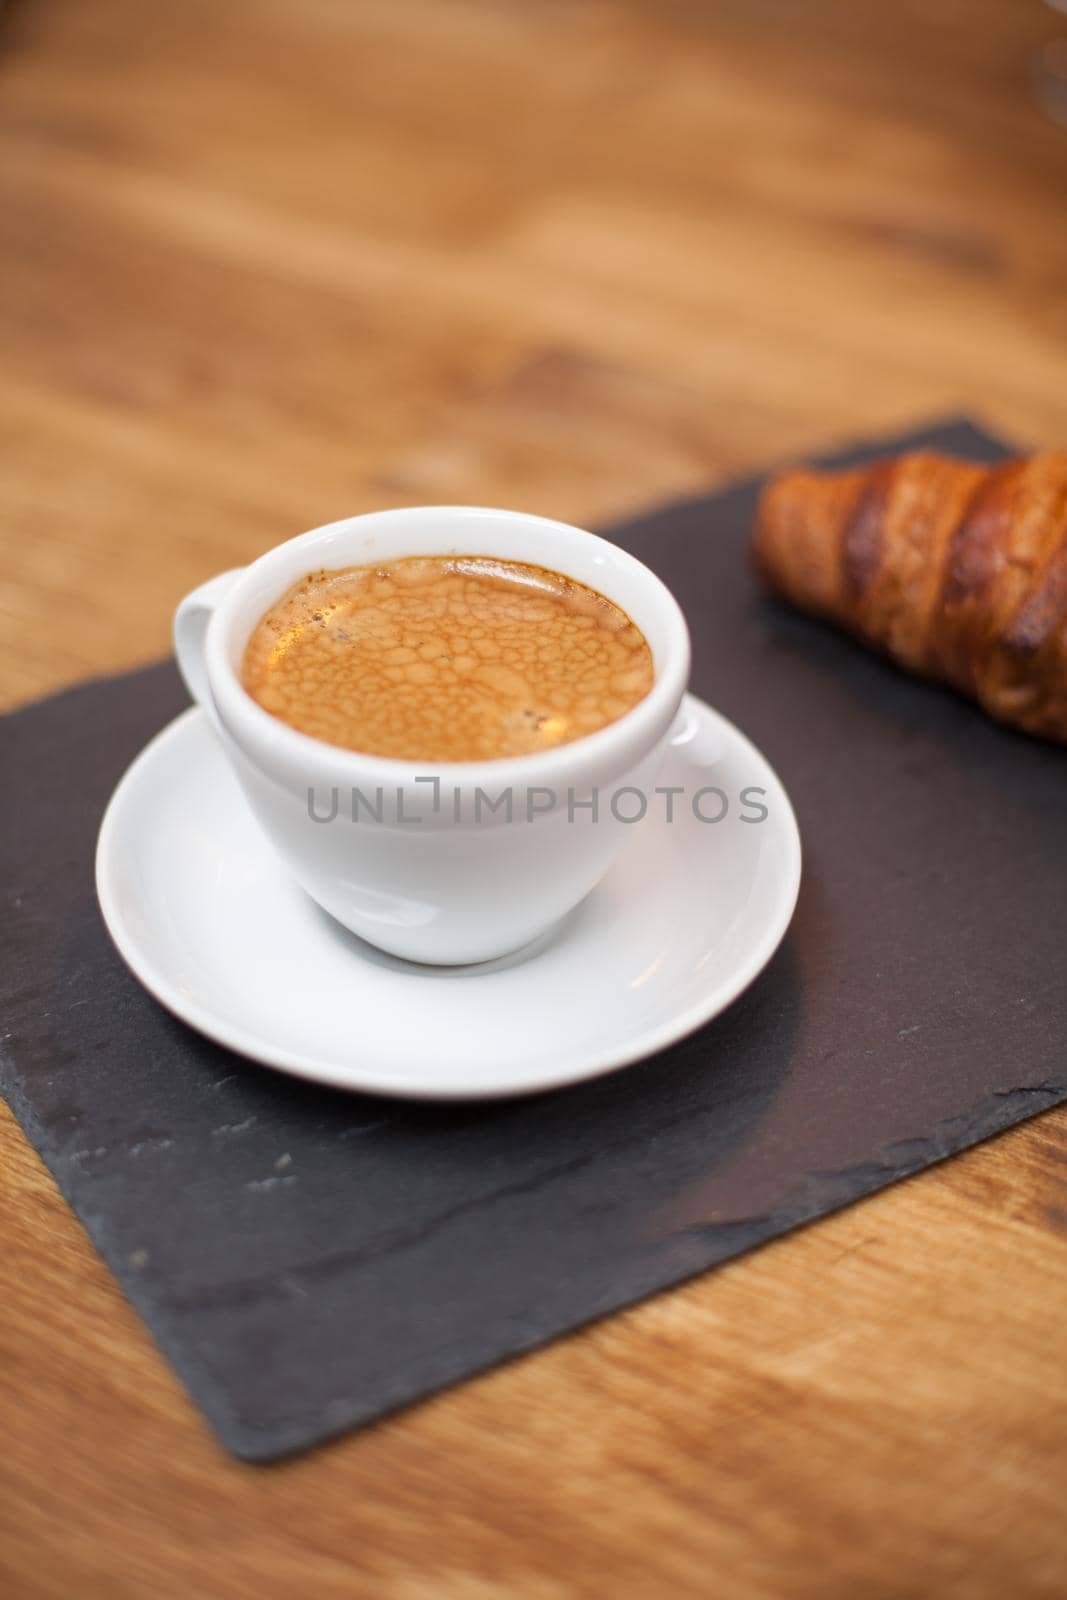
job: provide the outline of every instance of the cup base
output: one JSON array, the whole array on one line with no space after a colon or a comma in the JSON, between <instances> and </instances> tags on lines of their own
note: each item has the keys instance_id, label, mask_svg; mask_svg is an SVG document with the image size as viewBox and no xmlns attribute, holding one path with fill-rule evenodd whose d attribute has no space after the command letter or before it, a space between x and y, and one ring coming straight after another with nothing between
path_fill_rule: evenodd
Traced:
<instances>
[{"instance_id":1,"label":"cup base","mask_svg":"<svg viewBox=\"0 0 1067 1600\"><path fill-rule=\"evenodd\" d=\"M556 938L579 907L574 907L537 934L501 951L480 958L454 961L443 958L412 958L369 939L351 929L308 895L308 899L329 931L330 936L350 946L353 956L362 961L380 965L394 971L425 975L460 976L468 973L474 976L518 966L541 952Z\"/></svg>"}]
</instances>

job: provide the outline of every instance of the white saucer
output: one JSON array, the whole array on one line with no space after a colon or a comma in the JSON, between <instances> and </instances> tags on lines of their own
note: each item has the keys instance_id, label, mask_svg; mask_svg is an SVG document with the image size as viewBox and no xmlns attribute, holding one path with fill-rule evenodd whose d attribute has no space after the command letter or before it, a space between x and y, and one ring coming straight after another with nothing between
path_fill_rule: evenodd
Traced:
<instances>
[{"instance_id":1,"label":"white saucer","mask_svg":"<svg viewBox=\"0 0 1067 1600\"><path fill-rule=\"evenodd\" d=\"M325 915L290 878L255 823L202 712L191 708L155 737L123 776L105 814L97 849L97 892L107 928L133 973L162 1005L209 1037L265 1065L348 1089L423 1099L469 1099L520 1094L575 1083L646 1057L688 1034L730 1005L770 960L789 924L800 883L800 842L792 807L772 768L739 731L700 701L687 696L659 786L682 786L668 824L665 797L656 795L619 860L592 894L556 929L520 954L470 968L413 966L364 944ZM690 796L712 785L728 796L730 811L719 823L696 820ZM765 790L766 820L743 822L739 792L751 786ZM707 817L721 809L721 801L706 795L697 803Z\"/></svg>"}]
</instances>

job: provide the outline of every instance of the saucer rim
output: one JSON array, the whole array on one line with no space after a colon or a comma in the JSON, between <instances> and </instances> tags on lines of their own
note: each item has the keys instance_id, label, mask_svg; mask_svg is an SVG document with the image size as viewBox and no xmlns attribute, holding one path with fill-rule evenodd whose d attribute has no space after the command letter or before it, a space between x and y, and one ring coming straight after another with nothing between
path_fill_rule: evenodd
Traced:
<instances>
[{"instance_id":1,"label":"saucer rim","mask_svg":"<svg viewBox=\"0 0 1067 1600\"><path fill-rule=\"evenodd\" d=\"M687 692L681 706L709 719L761 765L778 790L776 804L787 849L788 880L751 951L723 983L713 988L699 1001L650 1028L625 1045L589 1050L534 1078L501 1084L446 1085L413 1075L383 1082L380 1076L363 1073L359 1067L342 1067L288 1049L271 1047L173 984L159 964L146 955L129 929L121 910L113 873L121 842L122 813L134 794L142 774L166 744L179 741L193 722L200 721L212 737L206 713L195 704L177 715L150 739L122 774L108 802L99 829L95 859L95 889L104 924L121 958L141 985L168 1012L205 1037L262 1066L333 1088L400 1100L455 1103L510 1099L560 1089L597 1078L651 1057L688 1036L726 1010L748 989L774 956L788 931L797 905L802 874L802 843L795 812L787 790L772 765L750 739L731 721L694 694ZM413 975L421 969L411 962Z\"/></svg>"}]
</instances>

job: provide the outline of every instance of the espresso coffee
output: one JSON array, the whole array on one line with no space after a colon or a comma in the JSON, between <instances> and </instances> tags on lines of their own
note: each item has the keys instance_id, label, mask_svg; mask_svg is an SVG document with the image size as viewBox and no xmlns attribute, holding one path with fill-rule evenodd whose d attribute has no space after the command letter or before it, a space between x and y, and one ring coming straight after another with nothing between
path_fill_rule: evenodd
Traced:
<instances>
[{"instance_id":1,"label":"espresso coffee","mask_svg":"<svg viewBox=\"0 0 1067 1600\"><path fill-rule=\"evenodd\" d=\"M622 716L647 694L653 683L652 655L643 634L622 610L598 592L560 574L526 563L478 556L431 556L397 560L386 565L312 571L262 616L246 648L241 676L245 689L264 709L304 734L358 752L421 762L474 761L538 752L590 734Z\"/></svg>"}]
</instances>

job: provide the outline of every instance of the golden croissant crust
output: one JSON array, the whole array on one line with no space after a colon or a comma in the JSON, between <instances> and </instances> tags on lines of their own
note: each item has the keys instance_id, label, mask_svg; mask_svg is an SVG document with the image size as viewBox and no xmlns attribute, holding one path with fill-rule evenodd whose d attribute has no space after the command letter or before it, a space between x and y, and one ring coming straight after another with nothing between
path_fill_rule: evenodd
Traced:
<instances>
[{"instance_id":1,"label":"golden croissant crust","mask_svg":"<svg viewBox=\"0 0 1067 1600\"><path fill-rule=\"evenodd\" d=\"M761 495L753 537L756 565L771 588L803 610L837 623L914 672L948 684L977 700L995 718L1035 734L1067 742L1067 452L1054 452L987 468L927 452L916 452L845 472L788 471L771 481Z\"/></svg>"}]
</instances>

